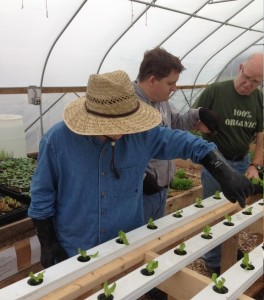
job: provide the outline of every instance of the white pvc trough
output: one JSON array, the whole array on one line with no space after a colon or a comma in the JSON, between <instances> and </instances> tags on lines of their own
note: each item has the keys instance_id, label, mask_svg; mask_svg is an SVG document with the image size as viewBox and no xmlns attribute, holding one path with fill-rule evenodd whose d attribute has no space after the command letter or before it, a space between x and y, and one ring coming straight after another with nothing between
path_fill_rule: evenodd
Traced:
<instances>
[{"instance_id":1,"label":"white pvc trough","mask_svg":"<svg viewBox=\"0 0 264 300\"><path fill-rule=\"evenodd\" d=\"M213 289L214 283L210 284L200 292L193 297L192 300L203 300L207 299L222 300L227 299L231 300L235 300L249 288L263 273L263 250L262 245L260 245L249 253L250 263L251 261L255 268L254 270L246 270L241 267L242 259L235 264L225 272L219 276L224 278L226 280L224 286L228 288L228 292L226 294L222 294L216 293Z\"/></svg>"},{"instance_id":2,"label":"white pvc trough","mask_svg":"<svg viewBox=\"0 0 264 300\"><path fill-rule=\"evenodd\" d=\"M150 230L145 225L127 233L126 235L130 244L127 246L116 243L116 238L95 247L87 250L87 254L90 255L99 252L98 257L92 259L88 262L84 263L77 261L77 255L45 270L43 283L37 286L31 286L26 283L29 278L23 279L0 290L0 300L14 300L25 299L36 300L64 286L69 283L119 257L151 241L168 232L178 228L185 224L194 220L203 215L220 207L229 202L222 194L222 200L217 200L212 197L203 200L204 208L196 208L193 204L183 209L182 218L177 218L173 217L173 213L155 221L156 226L159 228L155 230Z\"/></svg>"},{"instance_id":3,"label":"white pvc trough","mask_svg":"<svg viewBox=\"0 0 264 300\"><path fill-rule=\"evenodd\" d=\"M207 252L247 227L259 219L263 217L263 207L259 203L264 200L261 200L252 205L253 206L252 215L245 215L240 211L232 216L232 221L235 226L227 226L223 224L224 220L218 223L211 228L213 238L208 240L201 237L202 232L191 238L185 242L187 254L183 256L177 255L174 252L174 248L154 259L159 262L159 267L155 270L155 274L151 276L145 276L140 273L141 269L145 267L145 264L132 272L116 281L116 289L113 294L115 300L135 300L179 271ZM96 300L99 294L103 293L103 289L85 299ZM203 297L202 300L209 299L217 299L212 297ZM260 265L262 269L262 261ZM220 298L224 300L228 298ZM175 288L180 288L175 285Z\"/></svg>"}]
</instances>

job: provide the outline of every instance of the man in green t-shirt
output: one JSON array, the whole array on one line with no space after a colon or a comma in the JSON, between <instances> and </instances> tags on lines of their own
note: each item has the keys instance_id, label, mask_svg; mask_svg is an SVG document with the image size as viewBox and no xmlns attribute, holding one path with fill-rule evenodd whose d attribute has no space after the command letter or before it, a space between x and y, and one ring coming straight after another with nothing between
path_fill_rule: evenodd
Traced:
<instances>
[{"instance_id":1,"label":"man in green t-shirt","mask_svg":"<svg viewBox=\"0 0 264 300\"><path fill-rule=\"evenodd\" d=\"M203 92L194 105L194 107L202 107L211 109L219 113L222 119L222 123L217 135L204 135L204 138L209 141L214 142L229 164L240 173L245 175L249 178L259 178L259 170L263 164L263 93L259 88L263 82L263 53L255 53L248 58L244 63L239 66L239 72L237 77L233 80L214 83L208 86ZM217 190L221 190L219 185L209 173L203 167L202 174L203 198L207 198L213 195ZM204 257L206 267L213 272L220 273L221 248L219 246L209 252ZM249 148L254 138L256 142L255 149L252 160L250 162L249 152Z\"/></svg>"}]
</instances>

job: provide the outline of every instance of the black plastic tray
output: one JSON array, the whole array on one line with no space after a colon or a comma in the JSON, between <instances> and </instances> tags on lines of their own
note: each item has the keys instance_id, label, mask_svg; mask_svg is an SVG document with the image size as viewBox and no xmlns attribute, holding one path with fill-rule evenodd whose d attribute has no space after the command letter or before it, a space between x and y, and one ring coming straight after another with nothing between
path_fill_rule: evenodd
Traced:
<instances>
[{"instance_id":1,"label":"black plastic tray","mask_svg":"<svg viewBox=\"0 0 264 300\"><path fill-rule=\"evenodd\" d=\"M13 222L16 221L20 220L27 217L27 214L28 206L22 203L20 204L23 205L19 208L13 210L4 214L0 213L0 226L3 226ZM0 195L0 198L4 197L2 196L4 195ZM17 198L16 200L18 200Z\"/></svg>"},{"instance_id":2,"label":"black plastic tray","mask_svg":"<svg viewBox=\"0 0 264 300\"><path fill-rule=\"evenodd\" d=\"M0 185L0 194L7 196L9 196L19 201L24 204L28 205L29 207L31 200L31 198L30 197L13 190L10 189L4 186Z\"/></svg>"}]
</instances>

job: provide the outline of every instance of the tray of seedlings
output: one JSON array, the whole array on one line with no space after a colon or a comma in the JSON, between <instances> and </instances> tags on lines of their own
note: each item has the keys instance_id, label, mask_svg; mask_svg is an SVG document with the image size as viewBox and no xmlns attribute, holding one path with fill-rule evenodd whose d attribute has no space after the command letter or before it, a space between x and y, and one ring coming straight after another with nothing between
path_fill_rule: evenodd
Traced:
<instances>
[{"instance_id":1,"label":"tray of seedlings","mask_svg":"<svg viewBox=\"0 0 264 300\"><path fill-rule=\"evenodd\" d=\"M0 193L4 195L12 197L19 201L20 201L28 205L30 204L30 190L31 180L36 167L36 160L32 158L8 158L0 161Z\"/></svg>"},{"instance_id":2,"label":"tray of seedlings","mask_svg":"<svg viewBox=\"0 0 264 300\"><path fill-rule=\"evenodd\" d=\"M0 194L0 226L3 226L13 222L16 221L20 220L26 217L27 217L27 215L28 205L25 204L9 196L3 195Z\"/></svg>"}]
</instances>

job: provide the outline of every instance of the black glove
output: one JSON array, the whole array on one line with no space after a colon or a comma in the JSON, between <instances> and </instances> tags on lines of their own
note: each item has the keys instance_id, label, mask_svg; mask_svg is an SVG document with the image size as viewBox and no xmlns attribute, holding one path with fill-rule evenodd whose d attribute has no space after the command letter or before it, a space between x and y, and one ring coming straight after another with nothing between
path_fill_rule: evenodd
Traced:
<instances>
[{"instance_id":1,"label":"black glove","mask_svg":"<svg viewBox=\"0 0 264 300\"><path fill-rule=\"evenodd\" d=\"M68 258L68 256L64 249L61 247L57 240L53 225L52 218L47 218L49 219L32 219L34 225L36 226L38 239L41 245L41 263L45 269L56 264Z\"/></svg>"},{"instance_id":2,"label":"black glove","mask_svg":"<svg viewBox=\"0 0 264 300\"><path fill-rule=\"evenodd\" d=\"M254 194L254 187L252 183L245 176L238 173L228 164L224 158L218 151L215 150L208 153L200 162L211 174L219 183L222 191L226 198L233 203L237 201L242 208L245 207L245 201L248 196Z\"/></svg>"},{"instance_id":3,"label":"black glove","mask_svg":"<svg viewBox=\"0 0 264 300\"><path fill-rule=\"evenodd\" d=\"M199 108L199 117L200 121L202 121L210 131L212 134L216 134L219 130L220 124L221 118L220 120L220 115L216 112L212 110L205 108L201 108L203 107Z\"/></svg>"},{"instance_id":4,"label":"black glove","mask_svg":"<svg viewBox=\"0 0 264 300\"><path fill-rule=\"evenodd\" d=\"M157 184L157 180L156 179L153 175L148 172L144 172L146 173L146 175L143 182L143 192L144 194L151 195L159 192L162 188Z\"/></svg>"}]
</instances>

